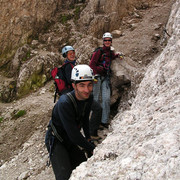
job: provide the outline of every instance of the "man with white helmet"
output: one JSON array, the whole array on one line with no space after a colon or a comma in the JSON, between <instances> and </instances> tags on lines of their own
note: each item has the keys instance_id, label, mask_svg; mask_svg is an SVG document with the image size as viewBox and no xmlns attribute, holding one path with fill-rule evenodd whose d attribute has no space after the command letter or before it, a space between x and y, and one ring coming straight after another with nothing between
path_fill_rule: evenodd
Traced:
<instances>
[{"instance_id":1,"label":"man with white helmet","mask_svg":"<svg viewBox=\"0 0 180 180\"><path fill-rule=\"evenodd\" d=\"M93 79L94 81L93 70L87 65L81 65L83 64L75 66L72 70L71 75L72 85L74 90L69 93L61 95L54 108L52 114L52 116L48 130L46 134L45 142L50 155L50 159L56 179L57 180L63 179L65 180L69 178L73 169L75 169L79 164L87 159L83 150L84 149L91 156L95 147L93 143L90 142L89 125L89 116L93 99L92 93L93 87ZM84 134L83 136L81 132L82 127ZM82 149L78 148L81 147Z\"/></svg>"},{"instance_id":2,"label":"man with white helmet","mask_svg":"<svg viewBox=\"0 0 180 180\"><path fill-rule=\"evenodd\" d=\"M103 40L103 47L97 49L93 54L91 58L90 65L90 66L93 70L94 73L97 78L97 82L98 83L94 84L93 91L94 99L97 101L101 100L100 99L100 93L101 95L102 103L101 101L102 107L102 114L101 125L106 128L108 128L109 122L108 124L110 112L110 96L111 92L110 85L110 69L111 61L120 56L118 55L120 54L115 54L114 51L111 50L112 41L112 37L111 33L107 32L105 33L104 33L102 38Z\"/></svg>"}]
</instances>

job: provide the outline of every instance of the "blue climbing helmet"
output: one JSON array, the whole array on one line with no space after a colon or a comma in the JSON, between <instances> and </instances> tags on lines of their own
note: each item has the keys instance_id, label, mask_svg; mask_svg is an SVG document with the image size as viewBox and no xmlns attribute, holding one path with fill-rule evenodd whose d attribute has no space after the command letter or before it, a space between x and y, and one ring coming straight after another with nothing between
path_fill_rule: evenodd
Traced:
<instances>
[{"instance_id":1,"label":"blue climbing helmet","mask_svg":"<svg viewBox=\"0 0 180 180\"><path fill-rule=\"evenodd\" d=\"M67 56L67 52L70 51L75 51L73 47L71 46L65 46L64 48L63 46L62 53L62 54L65 59Z\"/></svg>"}]
</instances>

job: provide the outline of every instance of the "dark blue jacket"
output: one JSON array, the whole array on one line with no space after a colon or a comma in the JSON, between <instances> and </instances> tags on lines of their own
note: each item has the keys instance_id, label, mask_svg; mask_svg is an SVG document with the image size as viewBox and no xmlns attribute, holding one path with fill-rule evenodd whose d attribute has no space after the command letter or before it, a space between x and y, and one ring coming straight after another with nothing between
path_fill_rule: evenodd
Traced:
<instances>
[{"instance_id":1,"label":"dark blue jacket","mask_svg":"<svg viewBox=\"0 0 180 180\"><path fill-rule=\"evenodd\" d=\"M73 103L66 94L64 94L60 97L58 101L54 107L52 115L52 121L56 129L63 139L64 143L69 147L74 144L79 146L83 148L88 151L93 151L94 147L94 146L86 140L90 138L89 131L89 116L93 99L93 96L90 96L90 98L86 100L82 101L77 100L75 96L75 91L70 91L73 96L77 104L78 113L77 113ZM80 120L76 118L83 114L81 113L84 111L85 116L80 119L82 120ZM80 130L82 126L85 137L82 135L80 131Z\"/></svg>"}]
</instances>

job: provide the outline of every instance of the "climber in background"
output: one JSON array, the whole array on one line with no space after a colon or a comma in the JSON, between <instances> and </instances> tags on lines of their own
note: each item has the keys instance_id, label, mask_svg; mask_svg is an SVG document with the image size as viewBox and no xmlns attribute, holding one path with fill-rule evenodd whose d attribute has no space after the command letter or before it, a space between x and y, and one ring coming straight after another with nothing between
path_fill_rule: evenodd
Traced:
<instances>
[{"instance_id":1,"label":"climber in background","mask_svg":"<svg viewBox=\"0 0 180 180\"><path fill-rule=\"evenodd\" d=\"M102 113L101 126L105 128L108 128L109 123L110 107L110 97L111 93L110 82L111 69L110 68L112 60L113 60L118 57L122 58L121 54L115 54L114 51L111 50L112 41L112 37L111 33L107 32L105 33L104 33L102 38L103 40L103 47L100 47L98 48L94 51L90 61L90 67L92 68L97 82L94 85L93 90L94 100L100 102L100 97L101 95Z\"/></svg>"}]
</instances>

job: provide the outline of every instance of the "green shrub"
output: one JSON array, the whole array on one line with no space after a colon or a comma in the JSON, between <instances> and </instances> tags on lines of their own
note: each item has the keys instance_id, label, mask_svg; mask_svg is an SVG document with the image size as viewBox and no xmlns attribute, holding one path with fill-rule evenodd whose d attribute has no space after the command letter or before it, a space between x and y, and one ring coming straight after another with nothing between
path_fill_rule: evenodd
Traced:
<instances>
[{"instance_id":1,"label":"green shrub","mask_svg":"<svg viewBox=\"0 0 180 180\"><path fill-rule=\"evenodd\" d=\"M66 24L68 20L72 19L72 15L70 14L62 14L64 15L60 15L59 19L60 17L60 21L62 24Z\"/></svg>"},{"instance_id":2,"label":"green shrub","mask_svg":"<svg viewBox=\"0 0 180 180\"><path fill-rule=\"evenodd\" d=\"M76 7L74 11L74 13L75 21L79 19L81 11L80 7Z\"/></svg>"},{"instance_id":3,"label":"green shrub","mask_svg":"<svg viewBox=\"0 0 180 180\"><path fill-rule=\"evenodd\" d=\"M0 124L2 122L4 118L2 117L0 117Z\"/></svg>"},{"instance_id":4,"label":"green shrub","mask_svg":"<svg viewBox=\"0 0 180 180\"><path fill-rule=\"evenodd\" d=\"M25 57L22 58L22 61L25 61L29 59L30 57L30 53L32 52L28 51L25 56Z\"/></svg>"},{"instance_id":5,"label":"green shrub","mask_svg":"<svg viewBox=\"0 0 180 180\"><path fill-rule=\"evenodd\" d=\"M14 114L13 118L18 119L18 118L23 116L27 113L26 112L25 110L21 110L19 111L15 114Z\"/></svg>"}]
</instances>

